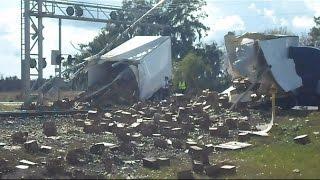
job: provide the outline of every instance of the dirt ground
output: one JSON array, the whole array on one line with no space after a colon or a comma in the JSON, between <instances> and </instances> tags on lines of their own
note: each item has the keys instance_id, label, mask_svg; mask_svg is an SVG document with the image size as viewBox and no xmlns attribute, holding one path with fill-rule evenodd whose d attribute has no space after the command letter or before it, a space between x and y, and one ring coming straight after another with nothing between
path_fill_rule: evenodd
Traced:
<instances>
[{"instance_id":1,"label":"dirt ground","mask_svg":"<svg viewBox=\"0 0 320 180\"><path fill-rule=\"evenodd\" d=\"M0 92L0 102L22 102L23 100L21 96L21 92L20 91L17 91L13 92ZM62 91L61 96L63 98L70 98L70 99L75 97L76 95L80 93L81 92L75 91Z\"/></svg>"},{"instance_id":2,"label":"dirt ground","mask_svg":"<svg viewBox=\"0 0 320 180\"><path fill-rule=\"evenodd\" d=\"M155 146L156 139L161 139L172 142L179 141L184 144L188 141L194 141L200 147L210 144L215 145L225 142L237 140L238 130L229 130L230 137L223 138L212 136L208 130L202 128L196 123L190 131L183 137L169 137L157 130L152 133L161 135L142 136L140 130L130 129L130 134L140 134L129 142L124 142L117 130L108 130L97 133L86 133L83 126L79 126L79 121L90 122L96 122L98 118L100 123L116 123L119 129L130 127L125 117L129 117L127 112L134 116L134 121L150 122L155 114L145 115L131 107L118 108L108 111L114 117L121 114L121 118L110 119L104 112L100 118L84 116L45 116L41 117L1 118L0 131L1 136L0 143L6 144L0 146L0 157L5 159L9 167L14 168L4 172L0 165L0 178L19 178L23 177L42 178L148 178L156 179L177 178L177 172L192 169L192 160L186 148L178 149L169 143L164 147ZM248 142L253 145L249 148L238 150L220 150L215 148L209 155L209 164L216 164L224 163L236 166L237 170L236 174L218 176L213 178L243 179L252 178L295 178L316 178L320 176L318 169L320 168L319 158L320 139L319 134L320 128L319 111L284 111L278 110L275 125L272 129L269 137L262 137L252 136ZM270 111L249 110L244 112L230 112L225 109L218 110L208 109L210 119L214 119L218 122L224 121L227 116L240 118L246 116L250 117L249 121L251 125L270 121ZM36 140L39 146L44 145L52 147L52 151L48 153L37 152L33 153L27 152L23 144L13 143L11 135L18 131L28 132L28 140ZM166 166L156 170L144 167L142 159L146 157L165 157L170 159L170 166ZM75 149L82 149L86 155L80 159L85 163L71 164L66 159L68 152ZM54 121L57 127L57 136L49 137L44 135L42 126L45 121ZM52 159L62 159L63 172L50 174L48 169L48 165ZM90 150L93 145L101 142L115 144L118 148L107 148L100 154L94 154ZM37 163L26 170L16 170L14 167L20 164L19 161L24 159ZM293 141L294 137L303 134L309 135L311 142L305 145L298 144ZM196 179L211 179L204 173L192 173ZM161 106L157 107L154 105L160 112ZM218 117L225 113L226 116Z\"/></svg>"}]
</instances>

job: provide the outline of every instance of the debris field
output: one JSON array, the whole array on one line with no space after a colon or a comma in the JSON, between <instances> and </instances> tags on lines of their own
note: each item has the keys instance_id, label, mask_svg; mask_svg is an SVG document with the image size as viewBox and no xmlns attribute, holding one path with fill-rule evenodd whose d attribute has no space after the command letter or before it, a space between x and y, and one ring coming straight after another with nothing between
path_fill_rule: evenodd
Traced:
<instances>
[{"instance_id":1,"label":"debris field","mask_svg":"<svg viewBox=\"0 0 320 180\"><path fill-rule=\"evenodd\" d=\"M229 162L214 161L214 157L225 149L239 149L251 146L247 141L251 139L249 134L239 132L239 130L256 130L255 126L269 115L243 108L237 109L232 112L226 109L231 106L224 98L220 98L216 92L205 90L200 95L190 97L186 95L177 94L165 100L159 101L148 101L135 103L131 106L114 106L107 111L99 110L90 110L85 114L47 116L43 115L34 117L17 117L2 118L0 157L0 166L1 178L131 178L153 178L141 176L137 171L142 168L157 170L177 164L185 165L187 170L176 172L176 178L193 178L197 174L207 177L220 177L220 175L231 175L236 173L236 165Z\"/></svg>"}]
</instances>

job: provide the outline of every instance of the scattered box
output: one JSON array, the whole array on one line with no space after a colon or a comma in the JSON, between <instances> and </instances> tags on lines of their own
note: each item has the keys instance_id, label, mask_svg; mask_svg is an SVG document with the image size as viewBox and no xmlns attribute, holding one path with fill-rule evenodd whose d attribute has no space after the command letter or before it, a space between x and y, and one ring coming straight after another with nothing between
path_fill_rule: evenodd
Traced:
<instances>
[{"instance_id":1,"label":"scattered box","mask_svg":"<svg viewBox=\"0 0 320 180\"><path fill-rule=\"evenodd\" d=\"M225 175L232 175L236 174L236 166L230 165L224 165L220 167L221 171L222 174Z\"/></svg>"},{"instance_id":2,"label":"scattered box","mask_svg":"<svg viewBox=\"0 0 320 180\"><path fill-rule=\"evenodd\" d=\"M250 134L246 132L242 132L238 134L238 141L241 142L246 142L250 140Z\"/></svg>"},{"instance_id":3,"label":"scattered box","mask_svg":"<svg viewBox=\"0 0 320 180\"><path fill-rule=\"evenodd\" d=\"M223 149L234 150L246 148L252 145L252 144L242 142L232 141L230 142L224 143L214 146L216 148Z\"/></svg>"},{"instance_id":4,"label":"scattered box","mask_svg":"<svg viewBox=\"0 0 320 180\"><path fill-rule=\"evenodd\" d=\"M294 142L296 142L296 143L304 145L310 143L310 141L309 136L305 134L306 135L301 135L294 138Z\"/></svg>"},{"instance_id":5,"label":"scattered box","mask_svg":"<svg viewBox=\"0 0 320 180\"><path fill-rule=\"evenodd\" d=\"M181 171L177 173L177 179L195 179L191 170L183 170L185 171Z\"/></svg>"},{"instance_id":6,"label":"scattered box","mask_svg":"<svg viewBox=\"0 0 320 180\"><path fill-rule=\"evenodd\" d=\"M159 169L160 167L158 160L154 158L144 158L142 159L143 161L143 167L144 167L152 169Z\"/></svg>"},{"instance_id":7,"label":"scattered box","mask_svg":"<svg viewBox=\"0 0 320 180\"><path fill-rule=\"evenodd\" d=\"M161 158L157 158L157 160L160 166L170 166L171 163L169 158L159 157Z\"/></svg>"}]
</instances>

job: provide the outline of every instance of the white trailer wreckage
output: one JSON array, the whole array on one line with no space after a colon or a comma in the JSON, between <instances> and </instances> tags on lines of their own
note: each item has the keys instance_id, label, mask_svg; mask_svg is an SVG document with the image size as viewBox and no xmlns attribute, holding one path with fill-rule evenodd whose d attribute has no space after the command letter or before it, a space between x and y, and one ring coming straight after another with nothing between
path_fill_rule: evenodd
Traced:
<instances>
[{"instance_id":1,"label":"white trailer wreckage","mask_svg":"<svg viewBox=\"0 0 320 180\"><path fill-rule=\"evenodd\" d=\"M244 93L236 92L236 87L232 86L222 93L228 95L231 102L242 101L240 102L251 101L254 96L269 94L271 85L275 85L278 90L277 104L283 108L290 108L296 105L315 106L319 106L320 83L319 72L316 67L319 67L320 50L316 48L307 46L299 46L299 36L275 35L270 35L259 33L247 33L237 37L232 33L228 33L225 37L225 41L228 57L229 72L237 84L237 78L244 79L252 84Z\"/></svg>"},{"instance_id":2,"label":"white trailer wreckage","mask_svg":"<svg viewBox=\"0 0 320 180\"><path fill-rule=\"evenodd\" d=\"M160 89L165 87L167 82L172 78L171 40L169 36L136 36L112 50L102 56L101 57L97 64L88 68L88 85L89 89L96 87L103 87L100 92L103 93L102 89L106 90L108 88L118 88L108 92L112 93L117 92L116 98L122 99L127 102L130 98L135 97L133 100L139 100L143 101L148 99ZM92 95L95 96L99 94L96 90Z\"/></svg>"},{"instance_id":3,"label":"white trailer wreckage","mask_svg":"<svg viewBox=\"0 0 320 180\"><path fill-rule=\"evenodd\" d=\"M256 132L248 131L248 133L264 136L268 136L268 131L271 130L275 116L275 110L274 108L276 104L281 107L287 109L297 105L308 106L319 106L320 83L319 72L316 67L320 66L320 50L313 47L303 46L299 46L299 36L275 35L271 35L259 33L246 33L237 37L233 33L229 33L224 37L228 58L229 73L234 80L233 85L219 94L226 96L233 104L230 109L233 109L238 102L247 102L260 99L256 97L262 97L270 94L273 90L272 97L272 118L270 122L264 126L263 130ZM241 84L250 84L241 89ZM277 100L275 97L275 89L277 89Z\"/></svg>"},{"instance_id":4,"label":"white trailer wreckage","mask_svg":"<svg viewBox=\"0 0 320 180\"><path fill-rule=\"evenodd\" d=\"M299 68L299 64L310 65L318 57L320 50L312 47L299 47L299 36L272 35L268 35L260 33L247 33L241 36L236 37L233 33L228 33L225 37L225 43L228 55L229 71L234 80L233 85L220 94L226 96L233 105L229 108L232 109L240 102L247 102L270 94L271 87L277 88L277 104L284 107L297 105L307 99L303 97L303 101L299 101L299 96L303 93L305 89L309 90L307 96L316 101L319 96L319 80L318 76L310 76L310 72L314 73L315 71L309 68L303 69ZM118 103L124 103L147 100L160 89L166 85L166 79L170 80L172 76L171 43L170 37L152 36L136 36L112 50L104 54L101 54L98 59L94 59L94 63L86 66L88 74L88 90L76 98L75 101L91 101L92 104L104 105L108 105L110 101ZM250 133L265 136L272 126L274 118L274 111L272 119L264 130ZM310 61L301 61L301 54L305 54ZM248 84L239 91L239 84ZM284 97L285 101L281 104L281 97ZM315 52L316 56L309 56ZM313 98L315 94L317 98Z\"/></svg>"},{"instance_id":5,"label":"white trailer wreckage","mask_svg":"<svg viewBox=\"0 0 320 180\"><path fill-rule=\"evenodd\" d=\"M241 36L237 37L231 33L230 33L225 36L225 43L228 56L229 73L232 75L233 79L242 78L246 78L246 80L254 84L259 84L259 88L254 93L251 88L240 100L241 102L250 101L253 93L268 94L269 91L272 84L276 85L278 90L282 93L291 92L302 86L302 81L296 72L295 67L295 63L288 56L289 47L294 46L298 46L299 40L298 36L268 35L257 33L247 33ZM237 88L232 86L220 94L228 94L232 103L236 102L238 95L232 92Z\"/></svg>"},{"instance_id":6,"label":"white trailer wreckage","mask_svg":"<svg viewBox=\"0 0 320 180\"><path fill-rule=\"evenodd\" d=\"M129 98L135 96L140 100L145 100L151 97L158 90L165 85L165 77L172 78L171 45L170 37L150 36L136 36L102 56L96 65L92 66L88 69L88 84L89 88L97 86L101 89L89 95L90 99L94 99L93 97L102 94L99 92L112 92L105 89L112 89L112 84L119 80L123 83L117 86L118 89L111 90L119 93L116 95L106 96L108 99L116 97L128 101ZM237 38L230 34L225 36L227 50L232 74L234 78L245 77L254 85L260 83L257 93L264 94L268 94L270 87L274 84L283 93L293 91L302 85L302 81L295 71L295 64L287 56L289 46L297 46L299 39L295 36L282 36L266 35L255 33L247 34ZM244 92L236 95L232 92L237 88L232 86L220 94L228 94L231 102L235 105L240 101L245 102L250 100L253 93L251 86ZM274 119L274 113L271 122L265 126L262 131L245 131L249 133L262 136L267 136L269 131L272 127ZM108 100L103 98L97 98L100 103ZM112 74L115 69L115 75Z\"/></svg>"}]
</instances>

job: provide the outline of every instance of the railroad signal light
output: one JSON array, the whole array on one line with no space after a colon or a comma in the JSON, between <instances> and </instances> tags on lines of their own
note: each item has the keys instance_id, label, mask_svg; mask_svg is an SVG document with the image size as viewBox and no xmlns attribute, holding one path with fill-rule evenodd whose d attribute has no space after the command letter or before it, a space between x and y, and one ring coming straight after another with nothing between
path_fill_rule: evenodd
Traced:
<instances>
[{"instance_id":1,"label":"railroad signal light","mask_svg":"<svg viewBox=\"0 0 320 180\"><path fill-rule=\"evenodd\" d=\"M69 6L70 7L67 7L66 11L69 16L73 16L74 15L74 11L75 11L73 7Z\"/></svg>"},{"instance_id":2,"label":"railroad signal light","mask_svg":"<svg viewBox=\"0 0 320 180\"><path fill-rule=\"evenodd\" d=\"M43 68L46 68L47 66L46 58L43 58L42 61Z\"/></svg>"},{"instance_id":3,"label":"railroad signal light","mask_svg":"<svg viewBox=\"0 0 320 180\"><path fill-rule=\"evenodd\" d=\"M83 16L83 10L79 5L75 5L74 9L75 7L75 14L78 18L79 17Z\"/></svg>"},{"instance_id":4,"label":"railroad signal light","mask_svg":"<svg viewBox=\"0 0 320 180\"><path fill-rule=\"evenodd\" d=\"M56 62L59 66L61 63L64 58L65 57L60 56L62 55L60 53L57 57L56 55Z\"/></svg>"},{"instance_id":5,"label":"railroad signal light","mask_svg":"<svg viewBox=\"0 0 320 180\"><path fill-rule=\"evenodd\" d=\"M75 58L74 58L70 55L68 55L67 60L67 64L70 65L71 65L74 60L75 62Z\"/></svg>"},{"instance_id":6,"label":"railroad signal light","mask_svg":"<svg viewBox=\"0 0 320 180\"><path fill-rule=\"evenodd\" d=\"M31 59L30 60L30 68L36 68L37 63L35 59L33 58Z\"/></svg>"}]
</instances>

